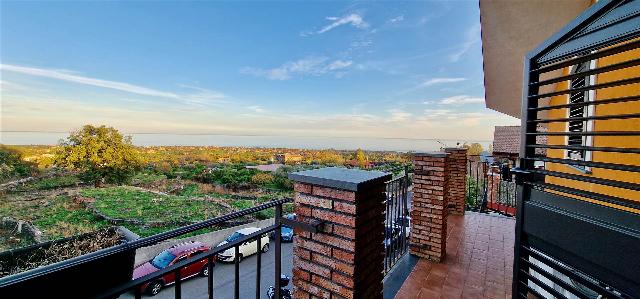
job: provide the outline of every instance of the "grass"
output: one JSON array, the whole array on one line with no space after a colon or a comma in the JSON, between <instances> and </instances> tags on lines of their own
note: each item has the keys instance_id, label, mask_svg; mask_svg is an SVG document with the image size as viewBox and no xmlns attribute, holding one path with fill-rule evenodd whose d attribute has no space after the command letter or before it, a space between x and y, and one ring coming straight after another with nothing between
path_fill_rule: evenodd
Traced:
<instances>
[{"instance_id":1,"label":"grass","mask_svg":"<svg viewBox=\"0 0 640 299\"><path fill-rule=\"evenodd\" d=\"M165 175L161 174L138 172L132 179L132 184L135 185L146 185L151 184L155 182L163 180L167 178Z\"/></svg>"},{"instance_id":2,"label":"grass","mask_svg":"<svg viewBox=\"0 0 640 299\"><path fill-rule=\"evenodd\" d=\"M106 216L123 219L132 219L144 221L163 221L167 222L192 221L197 221L202 220L220 215L226 212L217 204L203 200L193 200L182 196L166 195L159 195L148 192L141 191L130 187L109 187L111 188L91 189L85 189L81 191L82 196L95 198L95 208Z\"/></svg>"},{"instance_id":3,"label":"grass","mask_svg":"<svg viewBox=\"0 0 640 299\"><path fill-rule=\"evenodd\" d=\"M12 201L5 198L0 200L0 215L7 216L15 219L28 221L32 223L42 232L45 239L54 239L71 236L92 231L109 226L107 222L94 216L92 212L86 209L83 205L74 203L68 196L58 196L50 200L30 201Z\"/></svg>"},{"instance_id":4,"label":"grass","mask_svg":"<svg viewBox=\"0 0 640 299\"><path fill-rule=\"evenodd\" d=\"M24 191L47 190L51 190L55 189L68 187L72 186L76 186L80 181L75 175L66 175L64 176L59 176L44 178L31 182L17 188L17 191Z\"/></svg>"}]
</instances>

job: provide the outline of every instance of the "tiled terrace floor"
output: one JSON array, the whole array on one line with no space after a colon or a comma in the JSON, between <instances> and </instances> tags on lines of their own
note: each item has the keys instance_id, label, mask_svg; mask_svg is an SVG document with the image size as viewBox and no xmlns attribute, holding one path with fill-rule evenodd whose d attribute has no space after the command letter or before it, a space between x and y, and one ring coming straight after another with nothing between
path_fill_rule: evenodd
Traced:
<instances>
[{"instance_id":1,"label":"tiled terrace floor","mask_svg":"<svg viewBox=\"0 0 640 299\"><path fill-rule=\"evenodd\" d=\"M449 216L448 221L447 254L444 263L435 263L422 259L418 262L394 298L427 298L431 299L440 298L471 298L475 299L486 298L510 298L511 287L515 220L511 218L468 212L463 216Z\"/></svg>"}]
</instances>

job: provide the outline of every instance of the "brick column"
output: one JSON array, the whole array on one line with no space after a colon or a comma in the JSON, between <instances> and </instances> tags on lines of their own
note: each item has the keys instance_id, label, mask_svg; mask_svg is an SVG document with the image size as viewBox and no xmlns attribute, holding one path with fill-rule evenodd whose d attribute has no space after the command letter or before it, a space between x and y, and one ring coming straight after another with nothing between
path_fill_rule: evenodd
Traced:
<instances>
[{"instance_id":1,"label":"brick column","mask_svg":"<svg viewBox=\"0 0 640 299\"><path fill-rule=\"evenodd\" d=\"M446 218L448 214L447 203L447 177L448 167L447 158L448 154L443 152L434 152L432 153L416 153L414 157L413 202L411 214L412 218L411 229L410 252L411 254L437 262L441 262L444 258L446 253L446 233L447 227Z\"/></svg>"},{"instance_id":2,"label":"brick column","mask_svg":"<svg viewBox=\"0 0 640 299\"><path fill-rule=\"evenodd\" d=\"M447 157L448 161L449 169L447 173L448 187L447 186L448 206L449 214L458 215L464 215L465 208L466 186L467 164L467 149L463 148L446 148L445 152L449 154Z\"/></svg>"},{"instance_id":3,"label":"brick column","mask_svg":"<svg viewBox=\"0 0 640 299\"><path fill-rule=\"evenodd\" d=\"M295 211L298 221L320 220L325 222L319 233L313 233L297 230L294 240L294 251L293 274L294 298L382 298L382 290L384 250L384 241L385 181L391 179L391 174L379 172L332 167L293 173L288 176L294 181L295 201Z\"/></svg>"}]
</instances>

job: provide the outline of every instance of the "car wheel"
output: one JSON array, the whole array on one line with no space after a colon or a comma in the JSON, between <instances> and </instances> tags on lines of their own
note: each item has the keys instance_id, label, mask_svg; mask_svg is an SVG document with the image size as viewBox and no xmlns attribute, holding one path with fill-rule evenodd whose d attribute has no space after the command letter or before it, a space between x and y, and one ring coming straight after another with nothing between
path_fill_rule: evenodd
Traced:
<instances>
[{"instance_id":1,"label":"car wheel","mask_svg":"<svg viewBox=\"0 0 640 299\"><path fill-rule=\"evenodd\" d=\"M241 254L239 254L236 258L238 262L238 263L242 262L243 258L243 255Z\"/></svg>"},{"instance_id":2,"label":"car wheel","mask_svg":"<svg viewBox=\"0 0 640 299\"><path fill-rule=\"evenodd\" d=\"M161 290L163 286L161 281L154 281L148 286L147 290L149 294L149 295L154 296L158 294Z\"/></svg>"},{"instance_id":3,"label":"car wheel","mask_svg":"<svg viewBox=\"0 0 640 299\"><path fill-rule=\"evenodd\" d=\"M265 253L269 251L269 245L268 243L264 245L261 250L264 254Z\"/></svg>"}]
</instances>

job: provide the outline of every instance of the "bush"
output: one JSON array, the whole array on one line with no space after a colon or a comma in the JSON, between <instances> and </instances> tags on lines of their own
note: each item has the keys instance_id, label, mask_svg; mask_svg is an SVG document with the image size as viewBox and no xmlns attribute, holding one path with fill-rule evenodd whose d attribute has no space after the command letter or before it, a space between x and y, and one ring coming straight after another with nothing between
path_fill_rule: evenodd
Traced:
<instances>
[{"instance_id":1,"label":"bush","mask_svg":"<svg viewBox=\"0 0 640 299\"><path fill-rule=\"evenodd\" d=\"M29 162L22 159L22 154L16 150L0 144L0 181L8 179L12 177L22 177L31 175L35 173L36 169L34 164Z\"/></svg>"},{"instance_id":2,"label":"bush","mask_svg":"<svg viewBox=\"0 0 640 299\"><path fill-rule=\"evenodd\" d=\"M263 186L271 183L274 181L274 177L272 174L266 173L258 173L254 175L253 175L251 179L251 182L256 185Z\"/></svg>"}]
</instances>

